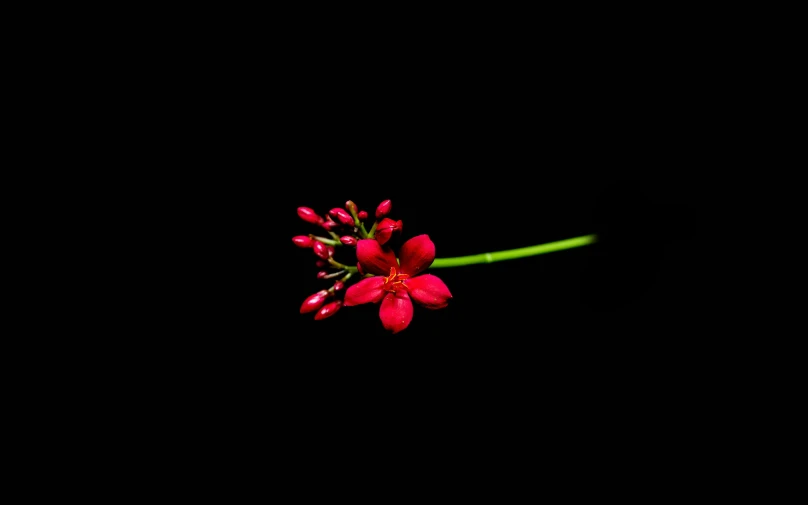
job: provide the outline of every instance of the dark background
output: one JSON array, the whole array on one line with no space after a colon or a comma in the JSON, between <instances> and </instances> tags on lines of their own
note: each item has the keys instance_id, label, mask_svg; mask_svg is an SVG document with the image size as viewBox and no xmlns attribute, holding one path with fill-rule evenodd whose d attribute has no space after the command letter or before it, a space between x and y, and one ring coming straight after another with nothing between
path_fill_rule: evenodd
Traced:
<instances>
[{"instance_id":1,"label":"dark background","mask_svg":"<svg viewBox=\"0 0 808 505\"><path fill-rule=\"evenodd\" d=\"M708 78L709 65L684 74L656 64L661 51L599 54L596 46L584 47L573 56L544 47L520 52L483 52L469 46L452 54L426 51L426 58L414 58L403 46L381 55L360 51L330 52L327 45L303 53L278 50L262 61L227 57L216 104L202 107L208 94L189 101L190 122L199 120L185 152L194 154L193 171L175 191L196 199L170 228L175 240L184 241L186 227L195 225L193 249L167 265L183 272L176 284L194 294L187 318L201 330L182 339L181 352L217 355L216 360L196 359L247 385L271 381L276 392L310 380L311 391L329 387L328 376L368 388L374 377L463 377L465 394L471 395L497 374L500 388L563 382L568 389L585 377L590 387L597 376L641 386L657 370L668 370L665 380L679 381L720 347L713 332L716 257L709 253L712 242L721 241L720 226L706 218L706 206L717 193L707 174L721 163L721 88ZM323 214L350 199L371 214L381 200L392 199L392 217L405 222L400 242L418 234L429 234L441 258L521 247L591 234L600 236L597 244L520 260L434 270L454 294L447 308L431 312L415 304L412 325L395 336L382 329L377 306L346 307L322 322L298 311L305 298L330 284L316 279L315 255L292 244L292 236L320 231L299 218L295 209L305 205Z\"/></svg>"},{"instance_id":2,"label":"dark background","mask_svg":"<svg viewBox=\"0 0 808 505\"><path fill-rule=\"evenodd\" d=\"M264 29L232 51L198 51L202 72L176 86L163 77L149 83L165 104L136 138L144 145L167 144L174 149L140 160L137 167L156 167L154 178L134 173L161 189L179 212L155 212L163 236L155 237L147 225L142 255L160 267L140 312L168 316L149 321L121 354L140 356L134 382L153 381L170 409L196 399L201 407L186 425L214 419L211 431L251 449L264 439L270 458L279 440L294 448L282 467L310 469L312 462L339 468L358 440L370 439L380 452L399 454L393 442L419 447L418 438L440 440L416 456L420 462L443 446L460 458L495 447L528 448L537 455L553 441L569 459L584 454L574 444L607 446L602 455L622 454L624 441L633 432L650 452L656 449L644 436L676 442L686 425L703 426L700 412L678 423L675 404L698 390L706 406L724 397L724 382L707 391L701 379L724 360L723 336L715 332L715 257L708 252L711 242L733 242L703 211L716 192L706 184L711 168L725 168L717 118L729 109L724 86L709 76L723 52L703 64L685 57L685 70L677 69L677 52L633 38L622 47L608 47L595 40L577 45L577 35L542 40L536 29L496 44L482 37L457 38L412 51L411 34L375 52L373 39L358 40L353 48L321 41L307 45L308 35L264 41ZM315 255L292 244L292 236L320 231L297 217L296 207L308 206L323 214L350 199L371 213L384 198L393 200L392 217L404 221L403 239L428 233L442 258L539 244L594 233L598 244L520 260L435 270L454 295L447 308L431 312L415 304L412 325L395 336L382 329L377 306L346 307L322 322L298 311L304 298L329 284L316 279ZM183 52L166 65L173 71L188 60ZM148 192L135 208L155 208Z\"/></svg>"}]
</instances>

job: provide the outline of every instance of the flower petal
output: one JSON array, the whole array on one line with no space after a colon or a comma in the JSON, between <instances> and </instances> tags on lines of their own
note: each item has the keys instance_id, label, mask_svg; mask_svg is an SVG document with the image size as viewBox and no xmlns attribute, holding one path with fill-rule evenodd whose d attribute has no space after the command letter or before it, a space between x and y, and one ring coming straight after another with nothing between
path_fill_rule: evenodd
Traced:
<instances>
[{"instance_id":1,"label":"flower petal","mask_svg":"<svg viewBox=\"0 0 808 505\"><path fill-rule=\"evenodd\" d=\"M388 293L382 300L380 308L380 318L385 329L391 331L395 334L407 328L411 321L413 316L413 305L408 294L404 290L400 290L396 293Z\"/></svg>"},{"instance_id":2,"label":"flower petal","mask_svg":"<svg viewBox=\"0 0 808 505\"><path fill-rule=\"evenodd\" d=\"M446 307L452 296L448 288L442 280L431 274L424 274L407 280L406 284L410 296L419 304L429 309L437 309Z\"/></svg>"},{"instance_id":3,"label":"flower petal","mask_svg":"<svg viewBox=\"0 0 808 505\"><path fill-rule=\"evenodd\" d=\"M402 226L400 225L401 221L397 222L389 218L384 218L379 223L376 229L375 237L381 246L387 243L391 238L393 231L401 231Z\"/></svg>"},{"instance_id":4,"label":"flower petal","mask_svg":"<svg viewBox=\"0 0 808 505\"><path fill-rule=\"evenodd\" d=\"M391 266L398 268L395 254L392 249L384 248L374 239L362 239L357 242L357 259L362 266L364 271L377 275L389 275Z\"/></svg>"},{"instance_id":5,"label":"flower petal","mask_svg":"<svg viewBox=\"0 0 808 505\"><path fill-rule=\"evenodd\" d=\"M375 303L381 300L385 292L383 288L385 278L377 276L363 279L348 288L345 293L344 302L345 306L352 306L367 303Z\"/></svg>"},{"instance_id":6,"label":"flower petal","mask_svg":"<svg viewBox=\"0 0 808 505\"><path fill-rule=\"evenodd\" d=\"M410 238L401 247L399 251L399 257L401 264L400 273L408 274L412 276L416 275L430 266L435 258L435 244L429 239L428 235L424 234Z\"/></svg>"}]
</instances>

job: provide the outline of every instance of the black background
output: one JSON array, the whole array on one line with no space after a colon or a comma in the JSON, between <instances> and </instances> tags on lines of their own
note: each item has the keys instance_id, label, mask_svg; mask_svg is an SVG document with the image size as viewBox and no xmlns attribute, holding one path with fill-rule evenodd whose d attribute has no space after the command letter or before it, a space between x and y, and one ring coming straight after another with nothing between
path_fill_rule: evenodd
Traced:
<instances>
[{"instance_id":1,"label":"black background","mask_svg":"<svg viewBox=\"0 0 808 505\"><path fill-rule=\"evenodd\" d=\"M674 441L683 432L670 406L704 385L695 379L716 369L726 337L714 334L716 257L708 253L710 243L724 240L721 227L705 218L706 203L717 194L706 182L709 169L723 166L716 119L722 90L711 86L705 70L674 72L660 47L642 53L642 40L628 40L630 53L619 48L600 52L597 42L572 50L576 38L494 45L456 40L414 54L404 38L400 47L373 52L369 39L336 51L323 41L303 50L305 36L275 42L245 41L259 52L226 51L214 66L210 52L199 52L203 74L172 89L159 78L152 84L168 105L148 121L138 141L170 145L173 150L139 160L137 166L156 166L154 177L132 172L160 189L174 212L153 211L160 235L145 225L141 257L149 259L145 301L128 320L141 327L120 354L138 356L135 383L152 380L169 409L196 400L201 408L186 425L212 418L227 444L244 436L243 446L289 444L293 449L282 467L311 469L312 455L338 469L356 441L369 438L382 454L400 453L394 442L418 447L418 439L442 439L416 456L420 460L444 442L460 458L479 450L481 432L494 448L558 443L566 457L578 457L569 444L602 444L605 458L622 452L622 433L636 432L644 447L646 430ZM454 294L447 308L430 311L415 304L412 325L394 336L382 328L376 305L346 307L322 322L298 311L304 299L329 283L318 280L313 252L294 246L291 237L320 230L298 218L296 208L307 205L322 214L351 200L371 214L381 200L392 199L392 217L405 223L399 243L414 235L429 234L440 257L469 255L597 234L597 244L519 260L434 270ZM701 397L707 405L725 393L720 383ZM672 420L677 429L657 428L656 420ZM136 209L155 207L148 192Z\"/></svg>"},{"instance_id":2,"label":"black background","mask_svg":"<svg viewBox=\"0 0 808 505\"><path fill-rule=\"evenodd\" d=\"M394 381L459 377L464 381L461 394L472 395L497 375L499 387L512 390L561 381L568 390L580 379L592 386L598 376L640 387L658 370L669 370L663 380L680 381L718 348L712 333L716 258L707 252L721 228L706 218L706 205L716 194L706 174L720 161L710 108L706 114L696 99L711 90L671 79L648 63L638 81L635 67L590 54L597 65L547 53L528 61L499 53L483 57L471 51L449 63L436 55L427 60L365 57L364 53L329 54L326 47L302 57L286 58L280 52L262 66L235 59L217 106L197 107L205 97L191 103L200 123L186 148L199 163L176 191L194 198L171 228L172 238L183 243L190 224L193 250L168 262L183 292L192 292L187 319L201 329L182 338L179 350L217 358L182 358L216 369L246 387L271 381L273 391L327 391L330 377L345 387L372 388L376 377ZM394 336L382 328L376 305L345 307L325 321L298 312L304 299L330 283L318 280L313 252L294 246L292 236L320 231L299 218L295 209L303 205L323 214L350 199L371 214L381 200L392 199L392 217L405 223L401 240L428 233L440 258L528 246L595 233L597 244L520 260L434 270L454 294L447 307L433 312L416 305L411 326Z\"/></svg>"}]
</instances>

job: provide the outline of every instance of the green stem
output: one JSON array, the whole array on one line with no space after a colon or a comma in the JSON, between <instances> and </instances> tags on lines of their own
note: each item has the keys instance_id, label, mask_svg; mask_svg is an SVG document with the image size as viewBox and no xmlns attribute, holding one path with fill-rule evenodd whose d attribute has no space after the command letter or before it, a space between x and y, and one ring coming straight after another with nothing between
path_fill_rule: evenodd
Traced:
<instances>
[{"instance_id":1,"label":"green stem","mask_svg":"<svg viewBox=\"0 0 808 505\"><path fill-rule=\"evenodd\" d=\"M371 239L375 238L375 232L379 223L379 220L375 220L370 230L367 234L367 238Z\"/></svg>"},{"instance_id":2,"label":"green stem","mask_svg":"<svg viewBox=\"0 0 808 505\"><path fill-rule=\"evenodd\" d=\"M337 268L346 271L351 274L359 272L358 271L357 267L353 266L348 266L341 263L333 259L333 257L328 257L328 263Z\"/></svg>"},{"instance_id":3,"label":"green stem","mask_svg":"<svg viewBox=\"0 0 808 505\"><path fill-rule=\"evenodd\" d=\"M484 264L539 255L551 252L564 250L591 244L597 242L597 236L592 234L549 243L514 249L459 257L445 258L436 258L429 268L441 268L463 266L477 264Z\"/></svg>"},{"instance_id":4,"label":"green stem","mask_svg":"<svg viewBox=\"0 0 808 505\"><path fill-rule=\"evenodd\" d=\"M329 245L339 246L343 245L339 239L338 235L334 234L335 238L334 240L310 234L309 237L316 240ZM332 231L328 233L333 233Z\"/></svg>"}]
</instances>

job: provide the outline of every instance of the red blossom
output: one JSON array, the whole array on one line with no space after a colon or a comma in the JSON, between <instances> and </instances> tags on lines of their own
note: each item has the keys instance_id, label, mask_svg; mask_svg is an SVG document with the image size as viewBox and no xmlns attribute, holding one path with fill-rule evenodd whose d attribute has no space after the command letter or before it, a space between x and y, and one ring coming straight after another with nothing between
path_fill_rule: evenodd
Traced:
<instances>
[{"instance_id":1,"label":"red blossom","mask_svg":"<svg viewBox=\"0 0 808 505\"><path fill-rule=\"evenodd\" d=\"M401 220L395 221L389 218L384 218L378 225L374 236L381 246L382 245L386 244L390 239L394 231L402 231L403 227L403 223Z\"/></svg>"},{"instance_id":2,"label":"red blossom","mask_svg":"<svg viewBox=\"0 0 808 505\"><path fill-rule=\"evenodd\" d=\"M367 239L359 240L357 244L357 257L362 269L376 276L363 279L346 290L344 305L349 306L367 303L380 303L380 318L385 329L397 333L407 328L413 317L413 301L428 309L437 309L446 307L452 296L444 282L434 275L421 273L431 265L435 258L435 246L427 235L420 235L407 240L400 249L398 261L391 248L384 248L377 240Z\"/></svg>"}]
</instances>

